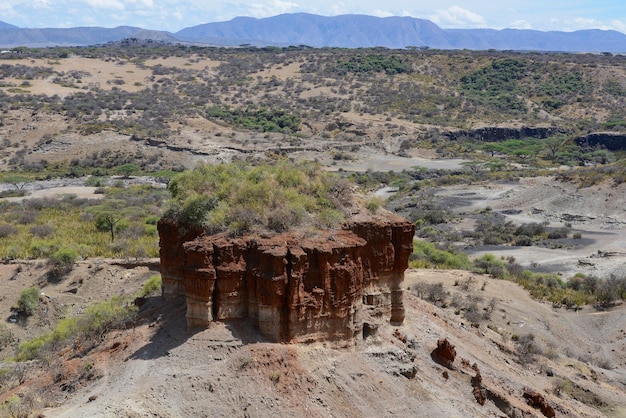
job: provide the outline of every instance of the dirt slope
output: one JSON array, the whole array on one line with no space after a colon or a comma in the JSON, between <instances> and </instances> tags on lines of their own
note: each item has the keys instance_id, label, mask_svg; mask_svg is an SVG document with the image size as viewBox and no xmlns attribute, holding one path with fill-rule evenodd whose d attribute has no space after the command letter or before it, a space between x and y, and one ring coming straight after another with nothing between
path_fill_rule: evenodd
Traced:
<instances>
[{"instance_id":1,"label":"dirt slope","mask_svg":"<svg viewBox=\"0 0 626 418\"><path fill-rule=\"evenodd\" d=\"M407 320L399 329L387 326L353 348L333 348L323 344L305 345L285 345L263 342L257 333L243 322L217 323L207 330L186 330L181 306L164 306L157 298L144 307L145 323L137 328L109 336L99 349L82 361L92 362L97 378L71 393L58 391L59 406L44 411L45 417L196 417L231 416L380 417L403 416L455 417L476 416L541 416L540 412L527 406L522 395L530 389L539 391L560 416L601 417L620 417L626 410L626 358L623 354L625 307L601 314L591 311L569 312L533 301L516 284L477 276L476 285L462 292L476 294L486 300L496 297L497 303L492 319L475 328L450 308L436 307L406 292ZM471 274L460 271L411 270L407 273L406 287L420 281L443 282L448 292L460 291L454 282L464 282ZM524 366L518 362L515 344L509 336L533 332L542 348L553 350L552 360L542 355ZM440 338L446 338L456 347L457 357L451 370L433 361L431 353ZM609 370L581 362L576 356L604 352L612 356ZM476 374L473 364L480 370L483 387L489 396L484 405L479 405L473 395L472 379ZM558 396L554 389L564 386L563 382L568 382Z\"/></svg>"}]
</instances>

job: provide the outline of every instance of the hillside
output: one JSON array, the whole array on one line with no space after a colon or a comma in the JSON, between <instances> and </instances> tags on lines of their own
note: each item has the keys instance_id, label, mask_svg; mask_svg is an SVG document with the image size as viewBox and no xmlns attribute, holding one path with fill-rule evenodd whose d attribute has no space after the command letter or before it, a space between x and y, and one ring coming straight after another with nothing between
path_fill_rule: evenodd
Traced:
<instances>
[{"instance_id":1,"label":"hillside","mask_svg":"<svg viewBox=\"0 0 626 418\"><path fill-rule=\"evenodd\" d=\"M626 71L623 57L606 54L553 54L424 50L273 48L212 48L169 45L135 39L99 47L31 49L0 55L0 315L7 320L0 327L0 414L77 417L108 416L405 416L552 416L620 417L626 413L626 360L623 353L626 287L624 138L626 134ZM197 217L201 224L232 238L249 229L258 234L250 249L287 224L270 222L269 209L299 208L292 192L270 201L262 199L273 177L253 170L241 181L216 181L254 204L238 213L242 199L231 205L207 199L215 218L205 219L207 212L177 211L170 198L182 171L195 167L272 167L276 176L290 174L282 163L312 162L364 195L367 212L383 207L407 218L418 230L403 285L405 317L402 326L364 326L353 349L322 341L306 344L271 344L252 323L242 320L213 321L207 329L188 329L184 302L160 298L158 221L167 210ZM314 217L300 224L311 237L315 221L326 230L316 238L339 245L345 235ZM318 185L312 188L320 214L331 207L331 197L349 197L345 189L333 187L329 198ZM431 353L445 337L458 353L451 365ZM28 317L18 301L29 287L36 286ZM196 253L200 259L220 246L211 243ZM191 192L180 208L195 208L196 196ZM342 272L356 263L337 255ZM544 413L528 404L525 396L544 406ZM263 247L278 254L284 243ZM223 288L221 295L238 297Z\"/></svg>"},{"instance_id":2,"label":"hillside","mask_svg":"<svg viewBox=\"0 0 626 418\"><path fill-rule=\"evenodd\" d=\"M2 21L0 21L0 29L17 29L17 26L13 25L10 24Z\"/></svg>"},{"instance_id":3,"label":"hillside","mask_svg":"<svg viewBox=\"0 0 626 418\"><path fill-rule=\"evenodd\" d=\"M186 330L183 306L164 303L153 297L141 308L138 326L109 334L93 349L76 344L23 384L1 396L2 403L16 392L37 406L43 400L48 407L41 413L47 417L188 416L245 415L250 417L299 415L313 417L332 415L339 417L368 416L543 416L525 403L524 393L538 390L560 417L621 417L626 412L624 377L626 359L620 345L625 336L621 327L625 307L601 313L588 309L576 312L558 309L533 300L515 284L458 271L409 270L406 277L405 288L413 288L417 283L444 284L445 291L479 299L481 305L496 304L490 318L475 328L452 307L442 308L417 297L412 291L405 294L406 321L401 327L386 326L351 349L334 349L324 344L273 344L266 341L244 321L217 322L205 330ZM73 298L77 301L103 296L102 290L95 287L96 282L130 291L145 279L146 269L99 264L102 273L84 281ZM454 344L457 355L451 369L434 362L430 355L442 337ZM519 348L510 336L534 334L538 352L529 358L519 357ZM51 300L68 297L66 291L74 277L82 277L88 264L80 265L66 282L44 289ZM489 396L483 406L477 402L472 390L477 369L481 372L483 388ZM27 279L30 267L25 266L17 282ZM474 277L465 291L454 283L466 283L470 277Z\"/></svg>"},{"instance_id":4,"label":"hillside","mask_svg":"<svg viewBox=\"0 0 626 418\"><path fill-rule=\"evenodd\" d=\"M132 162L153 166L158 155L161 168L179 167L181 155L191 167L198 158L213 161L260 157L269 151L319 158L325 165L359 158L359 154L410 156L410 149L432 149L449 158L461 155L464 140L498 141L507 137L532 137L540 139L558 132L573 141L596 132L619 144L624 133L626 85L622 56L423 51L270 49L229 49L169 46L138 42L107 47L26 51L27 55L5 54L0 66L2 103L3 168L18 167L38 170L44 162L76 160L81 172L109 165L111 156L101 157L101 146L117 151L119 163L132 154L139 156ZM563 156L562 163L574 163L575 155Z\"/></svg>"}]
</instances>

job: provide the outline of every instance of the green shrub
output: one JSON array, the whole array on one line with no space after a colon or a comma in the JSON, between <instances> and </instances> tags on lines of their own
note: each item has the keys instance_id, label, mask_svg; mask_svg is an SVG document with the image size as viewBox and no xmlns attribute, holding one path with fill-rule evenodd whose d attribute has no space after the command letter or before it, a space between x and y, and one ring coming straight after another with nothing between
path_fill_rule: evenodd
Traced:
<instances>
[{"instance_id":1,"label":"green shrub","mask_svg":"<svg viewBox=\"0 0 626 418\"><path fill-rule=\"evenodd\" d=\"M4 324L0 324L0 350L1 350L10 345L15 339L13 334L11 330Z\"/></svg>"},{"instance_id":2,"label":"green shrub","mask_svg":"<svg viewBox=\"0 0 626 418\"><path fill-rule=\"evenodd\" d=\"M38 258L49 257L57 251L59 247L59 243L55 240L33 240L28 250L33 257Z\"/></svg>"},{"instance_id":3,"label":"green shrub","mask_svg":"<svg viewBox=\"0 0 626 418\"><path fill-rule=\"evenodd\" d=\"M160 275L155 275L150 277L142 287L138 294L138 297L145 297L149 295L154 294L161 291L162 280Z\"/></svg>"},{"instance_id":4,"label":"green shrub","mask_svg":"<svg viewBox=\"0 0 626 418\"><path fill-rule=\"evenodd\" d=\"M39 304L40 289L34 286L22 291L19 298L17 302L17 307L20 312L21 313L27 316L33 315Z\"/></svg>"},{"instance_id":5,"label":"green shrub","mask_svg":"<svg viewBox=\"0 0 626 418\"><path fill-rule=\"evenodd\" d=\"M136 311L136 307L132 303L129 297L123 296L114 296L109 300L100 302L87 308L82 316L78 319L78 330L83 333L89 335L99 335L116 328L123 327L125 323L131 319Z\"/></svg>"},{"instance_id":6,"label":"green shrub","mask_svg":"<svg viewBox=\"0 0 626 418\"><path fill-rule=\"evenodd\" d=\"M343 213L337 210L329 208L325 208L320 211L318 217L318 225L323 228L331 228L337 225L343 221L344 217Z\"/></svg>"},{"instance_id":7,"label":"green shrub","mask_svg":"<svg viewBox=\"0 0 626 418\"><path fill-rule=\"evenodd\" d=\"M54 272L58 274L65 274L71 271L78 257L77 253L74 249L66 248L62 248L57 251L51 256L49 261L51 265Z\"/></svg>"},{"instance_id":8,"label":"green shrub","mask_svg":"<svg viewBox=\"0 0 626 418\"><path fill-rule=\"evenodd\" d=\"M419 240L414 240L413 244L414 250L410 258L409 266L412 268L431 268L454 269L468 269L472 266L466 254L459 252L438 249L434 244Z\"/></svg>"},{"instance_id":9,"label":"green shrub","mask_svg":"<svg viewBox=\"0 0 626 418\"><path fill-rule=\"evenodd\" d=\"M114 296L110 300L102 301L88 307L82 315L62 319L51 333L45 334L20 344L15 359L17 361L25 361L48 355L65 344L71 339L81 339L98 338L113 329L123 327L135 314L136 308L128 296Z\"/></svg>"},{"instance_id":10,"label":"green shrub","mask_svg":"<svg viewBox=\"0 0 626 418\"><path fill-rule=\"evenodd\" d=\"M474 268L477 273L481 273L488 274L495 278L501 279L508 278L509 274L504 261L498 259L492 254L485 254L474 261Z\"/></svg>"},{"instance_id":11,"label":"green shrub","mask_svg":"<svg viewBox=\"0 0 626 418\"><path fill-rule=\"evenodd\" d=\"M370 213L374 214L383 206L384 202L383 200L377 197L371 197L366 203L366 208Z\"/></svg>"}]
</instances>

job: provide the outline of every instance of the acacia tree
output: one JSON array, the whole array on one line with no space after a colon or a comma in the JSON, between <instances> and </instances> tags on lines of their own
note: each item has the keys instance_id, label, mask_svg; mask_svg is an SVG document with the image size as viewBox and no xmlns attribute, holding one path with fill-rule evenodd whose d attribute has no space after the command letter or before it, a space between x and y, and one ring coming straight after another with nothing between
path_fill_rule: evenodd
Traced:
<instances>
[{"instance_id":1,"label":"acacia tree","mask_svg":"<svg viewBox=\"0 0 626 418\"><path fill-rule=\"evenodd\" d=\"M558 157L560 152L562 151L568 140L567 136L561 135L557 135L552 137L546 138L543 142L544 150L548 159L552 161L556 161Z\"/></svg>"},{"instance_id":2,"label":"acacia tree","mask_svg":"<svg viewBox=\"0 0 626 418\"><path fill-rule=\"evenodd\" d=\"M124 179L127 179L141 171L141 169L138 165L128 163L130 164L124 164L120 166L117 167L116 172L121 175Z\"/></svg>"},{"instance_id":3,"label":"acacia tree","mask_svg":"<svg viewBox=\"0 0 626 418\"><path fill-rule=\"evenodd\" d=\"M95 223L98 230L103 231L109 231L111 238L111 242L113 242L115 238L115 234L116 226L123 220L123 216L117 216L112 212L108 212L106 213L101 213L97 215Z\"/></svg>"},{"instance_id":4,"label":"acacia tree","mask_svg":"<svg viewBox=\"0 0 626 418\"><path fill-rule=\"evenodd\" d=\"M95 216L95 227L100 231L109 232L111 237L111 242L115 241L115 235L121 228L124 224L124 220L134 215L139 209L135 207L128 207L125 200L111 199L105 201L101 204L90 208L90 210Z\"/></svg>"}]
</instances>

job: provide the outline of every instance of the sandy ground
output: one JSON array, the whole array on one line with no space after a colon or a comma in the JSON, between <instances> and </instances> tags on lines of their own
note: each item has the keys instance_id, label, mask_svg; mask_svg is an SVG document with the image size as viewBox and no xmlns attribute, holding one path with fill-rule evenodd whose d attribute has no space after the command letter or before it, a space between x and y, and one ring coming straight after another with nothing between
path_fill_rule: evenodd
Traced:
<instances>
[{"instance_id":1,"label":"sandy ground","mask_svg":"<svg viewBox=\"0 0 626 418\"><path fill-rule=\"evenodd\" d=\"M496 247L467 249L474 257L489 252L505 258L511 256L524 265L534 264L546 271L561 273L565 278L579 272L604 277L614 274L620 276L626 275L626 185L614 186L607 184L586 188L579 188L573 184L557 182L551 177L523 178L518 182L493 184L452 186L440 190L436 195L450 201L450 210L461 216L487 209L504 214L507 219L517 224L537 222L545 222L554 227L571 226L571 234L580 233L582 240L566 240L563 248L525 247ZM459 230L470 229L474 226L464 221L455 226Z\"/></svg>"}]
</instances>

